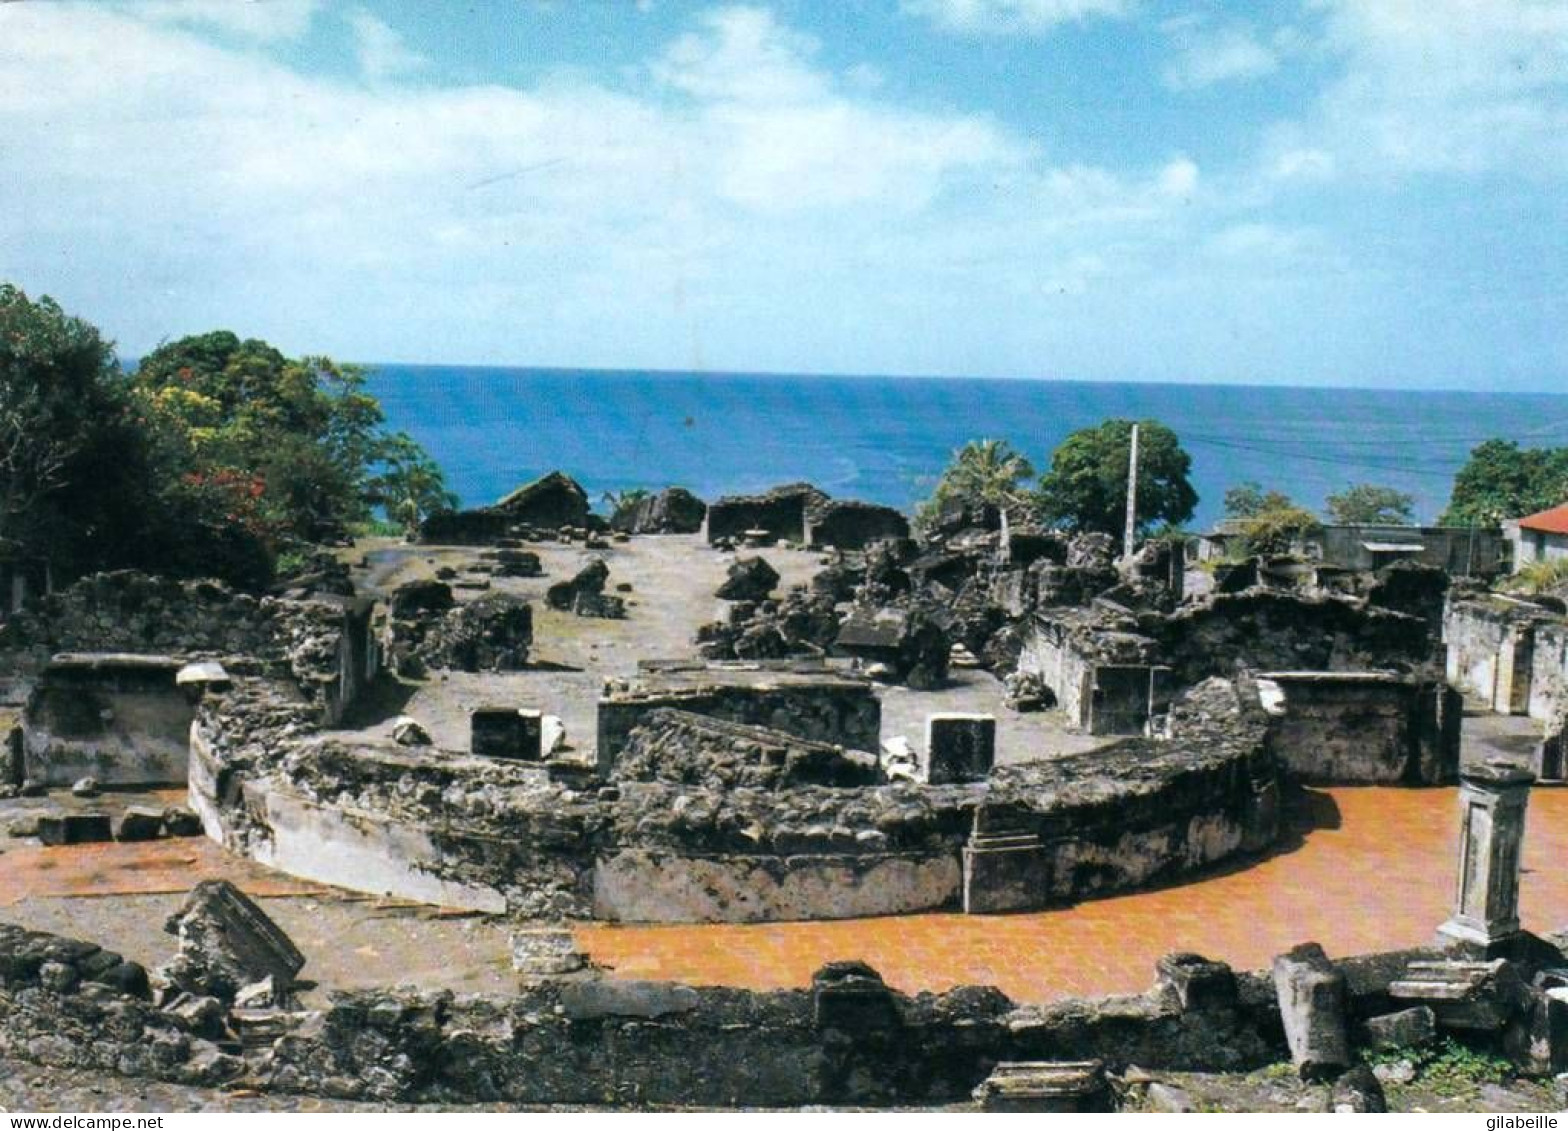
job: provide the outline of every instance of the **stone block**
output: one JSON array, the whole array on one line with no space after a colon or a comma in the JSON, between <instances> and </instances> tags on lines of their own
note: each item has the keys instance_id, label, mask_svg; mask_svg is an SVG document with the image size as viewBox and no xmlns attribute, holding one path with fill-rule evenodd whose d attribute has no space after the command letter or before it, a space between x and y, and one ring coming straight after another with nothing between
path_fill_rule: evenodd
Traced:
<instances>
[{"instance_id":1,"label":"stone block","mask_svg":"<svg viewBox=\"0 0 1568 1131\"><path fill-rule=\"evenodd\" d=\"M996 718L989 714L938 713L927 716L926 737L927 778L931 785L985 781L994 765L996 744Z\"/></svg>"},{"instance_id":2,"label":"stone block","mask_svg":"<svg viewBox=\"0 0 1568 1131\"><path fill-rule=\"evenodd\" d=\"M1318 944L1308 942L1274 959L1272 970L1282 1020L1292 1059L1303 1079L1320 1080L1332 1078L1350 1065L1351 1059L1346 1027L1347 986L1343 974L1334 967Z\"/></svg>"},{"instance_id":3,"label":"stone block","mask_svg":"<svg viewBox=\"0 0 1568 1131\"><path fill-rule=\"evenodd\" d=\"M1192 953L1171 953L1159 959L1156 966L1159 988L1184 1011L1227 1008L1236 1005L1238 995L1237 982L1230 966Z\"/></svg>"},{"instance_id":4,"label":"stone block","mask_svg":"<svg viewBox=\"0 0 1568 1131\"><path fill-rule=\"evenodd\" d=\"M111 817L106 813L51 813L38 816L37 835L44 845L52 847L87 843L112 841Z\"/></svg>"},{"instance_id":5,"label":"stone block","mask_svg":"<svg viewBox=\"0 0 1568 1131\"><path fill-rule=\"evenodd\" d=\"M1503 958L1486 962L1444 961L1413 961L1407 967L1404 977L1391 983L1388 993L1395 1001L1427 1005L1433 1012L1440 1028L1496 1033L1518 1013L1528 993L1513 964Z\"/></svg>"},{"instance_id":6,"label":"stone block","mask_svg":"<svg viewBox=\"0 0 1568 1131\"><path fill-rule=\"evenodd\" d=\"M166 834L173 837L201 836L204 830L199 816L189 808L178 805L166 807L163 811L163 824Z\"/></svg>"},{"instance_id":7,"label":"stone block","mask_svg":"<svg viewBox=\"0 0 1568 1131\"><path fill-rule=\"evenodd\" d=\"M133 806L127 808L119 819L115 832L115 839L123 842L155 840L162 834L164 817L163 810L141 806Z\"/></svg>"},{"instance_id":8,"label":"stone block","mask_svg":"<svg viewBox=\"0 0 1568 1131\"><path fill-rule=\"evenodd\" d=\"M874 969L860 961L830 962L814 973L812 982L814 1023L818 1029L833 1029L851 1033L861 1033L898 1028L903 1023L893 993Z\"/></svg>"},{"instance_id":9,"label":"stone block","mask_svg":"<svg viewBox=\"0 0 1568 1131\"><path fill-rule=\"evenodd\" d=\"M1363 1064L1350 1069L1333 1082L1330 1092L1328 1110L1332 1113L1384 1113L1388 1110L1382 1085L1370 1067Z\"/></svg>"},{"instance_id":10,"label":"stone block","mask_svg":"<svg viewBox=\"0 0 1568 1131\"><path fill-rule=\"evenodd\" d=\"M286 992L306 960L288 937L247 895L225 880L200 882L189 894L179 910L165 923L165 931L179 937L179 952L161 971L165 982L187 992L231 1001L244 987L271 977L280 993Z\"/></svg>"},{"instance_id":11,"label":"stone block","mask_svg":"<svg viewBox=\"0 0 1568 1131\"><path fill-rule=\"evenodd\" d=\"M471 713L471 752L480 756L536 762L542 759L543 717L540 712L507 707L480 707Z\"/></svg>"},{"instance_id":12,"label":"stone block","mask_svg":"<svg viewBox=\"0 0 1568 1131\"><path fill-rule=\"evenodd\" d=\"M1384 1050L1398 1048L1420 1048L1432 1042L1436 1036L1436 1015L1429 1006L1418 1006L1369 1018L1365 1023L1367 1043L1373 1050Z\"/></svg>"},{"instance_id":13,"label":"stone block","mask_svg":"<svg viewBox=\"0 0 1568 1131\"><path fill-rule=\"evenodd\" d=\"M974 1091L973 1096L980 1109L987 1112L1029 1112L1040 1113L1109 1112L1113 1110L1112 1092L1101 1060L1067 1062L1001 1062Z\"/></svg>"}]
</instances>

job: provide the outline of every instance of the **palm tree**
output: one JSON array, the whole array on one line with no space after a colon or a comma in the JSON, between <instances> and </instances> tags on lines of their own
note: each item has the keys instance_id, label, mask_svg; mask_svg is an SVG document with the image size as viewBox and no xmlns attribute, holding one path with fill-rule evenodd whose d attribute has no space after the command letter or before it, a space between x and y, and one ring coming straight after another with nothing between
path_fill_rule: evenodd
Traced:
<instances>
[{"instance_id":1,"label":"palm tree","mask_svg":"<svg viewBox=\"0 0 1568 1131\"><path fill-rule=\"evenodd\" d=\"M968 443L953 453L952 461L938 483L932 498L925 508L929 515L946 503L957 499L967 505L988 504L997 507L1002 521L1002 548L1005 557L1010 547L1010 521L1016 514L1025 512L1032 506L1024 485L1037 474L1030 461L1003 439L980 439Z\"/></svg>"}]
</instances>

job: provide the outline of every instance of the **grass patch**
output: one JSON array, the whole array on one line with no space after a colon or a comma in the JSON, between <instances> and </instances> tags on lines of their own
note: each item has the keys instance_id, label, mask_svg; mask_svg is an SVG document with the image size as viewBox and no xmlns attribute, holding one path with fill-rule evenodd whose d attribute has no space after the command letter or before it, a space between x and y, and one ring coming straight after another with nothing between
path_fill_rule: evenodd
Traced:
<instances>
[{"instance_id":1,"label":"grass patch","mask_svg":"<svg viewBox=\"0 0 1568 1131\"><path fill-rule=\"evenodd\" d=\"M1515 1068L1509 1061L1493 1052L1467 1045L1451 1037L1446 1037L1431 1046L1419 1049L1395 1048L1368 1053L1367 1060L1373 1067L1407 1061L1415 1068L1415 1076L1408 1087L1421 1086L1440 1096L1456 1097L1469 1095L1485 1084L1505 1084L1516 1076Z\"/></svg>"}]
</instances>

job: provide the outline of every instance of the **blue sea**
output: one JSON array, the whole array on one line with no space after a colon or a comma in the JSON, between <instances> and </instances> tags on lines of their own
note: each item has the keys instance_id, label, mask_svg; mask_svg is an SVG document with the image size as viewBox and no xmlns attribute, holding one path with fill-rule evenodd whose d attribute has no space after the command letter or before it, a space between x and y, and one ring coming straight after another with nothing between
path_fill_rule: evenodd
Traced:
<instances>
[{"instance_id":1,"label":"blue sea","mask_svg":"<svg viewBox=\"0 0 1568 1131\"><path fill-rule=\"evenodd\" d=\"M373 368L368 389L382 401L391 427L409 432L435 457L466 507L490 503L522 483L557 467L577 478L597 501L604 492L679 484L708 499L796 480L812 481L834 496L860 498L906 508L926 497L955 449L974 438L1005 438L1044 471L1054 448L1072 431L1113 417L1158 419L1174 429L1193 459L1192 480L1202 499L1192 527L1203 528L1221 516L1224 490L1250 479L1319 510L1326 496L1358 481L1388 485L1414 495L1418 520L1433 521L1446 503L1454 475L1473 446L1494 435L1532 446L1568 446L1568 397L1556 395L1018 380L657 373L383 364Z\"/></svg>"}]
</instances>

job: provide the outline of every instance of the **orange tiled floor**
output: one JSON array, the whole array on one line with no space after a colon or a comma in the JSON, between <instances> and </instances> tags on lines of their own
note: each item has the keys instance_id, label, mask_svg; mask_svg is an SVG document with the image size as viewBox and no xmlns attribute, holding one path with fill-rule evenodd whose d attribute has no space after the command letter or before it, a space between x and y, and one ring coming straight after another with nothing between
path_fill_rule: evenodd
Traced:
<instances>
[{"instance_id":1,"label":"orange tiled floor","mask_svg":"<svg viewBox=\"0 0 1568 1131\"><path fill-rule=\"evenodd\" d=\"M185 892L201 880L226 878L258 897L323 892L321 887L260 866L224 852L223 848L201 836L140 843L87 844L59 850L34 846L8 847L0 859L0 908L30 897L80 897Z\"/></svg>"},{"instance_id":2,"label":"orange tiled floor","mask_svg":"<svg viewBox=\"0 0 1568 1131\"><path fill-rule=\"evenodd\" d=\"M1046 912L986 917L940 914L837 922L659 927L592 926L577 930L580 945L620 976L763 988L803 986L823 961L864 958L902 991L938 990L960 983L994 983L1016 1000L1038 1002L1073 995L1140 991L1151 983L1155 959L1172 950L1194 950L1247 969L1265 966L1273 955L1300 941L1317 940L1333 955L1423 944L1447 915L1452 895L1458 827L1455 790L1336 788L1316 792L1313 810L1318 827L1308 829L1297 847L1255 864L1192 884L1110 898ZM1531 929L1550 930L1568 923L1568 790L1539 789L1531 795L1524 860L1522 919Z\"/></svg>"}]
</instances>

